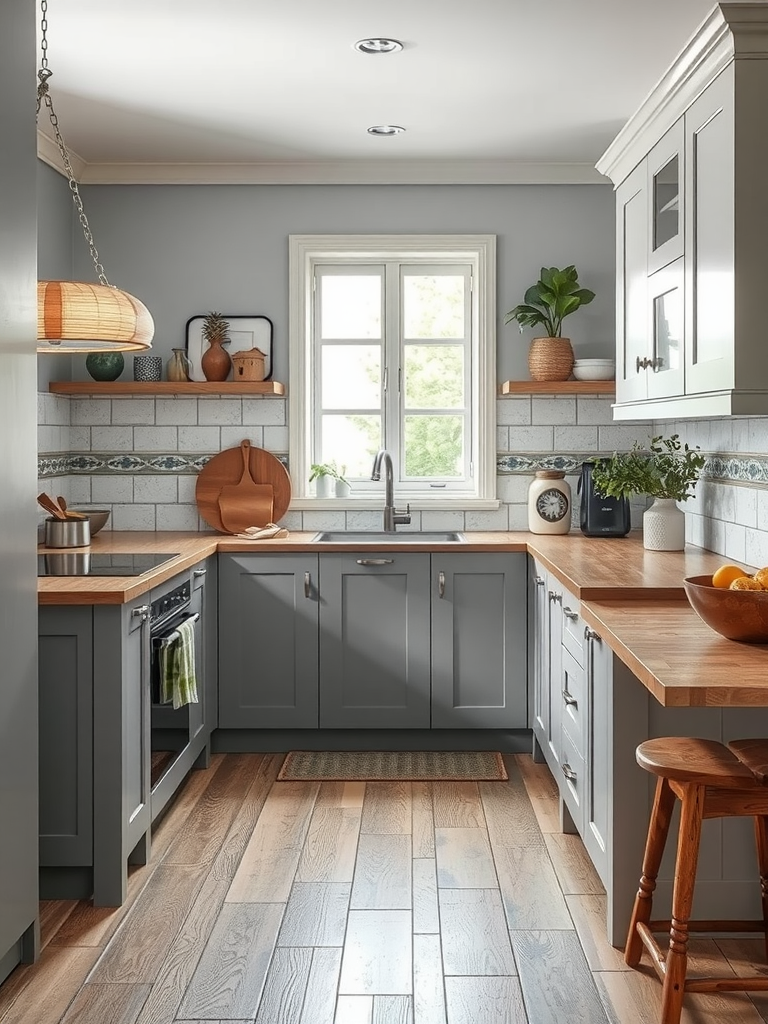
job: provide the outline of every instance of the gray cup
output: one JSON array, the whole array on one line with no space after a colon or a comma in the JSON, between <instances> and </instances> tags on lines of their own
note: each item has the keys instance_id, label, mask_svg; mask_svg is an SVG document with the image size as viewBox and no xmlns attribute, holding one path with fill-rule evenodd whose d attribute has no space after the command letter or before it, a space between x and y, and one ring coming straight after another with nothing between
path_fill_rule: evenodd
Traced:
<instances>
[{"instance_id":1,"label":"gray cup","mask_svg":"<svg viewBox=\"0 0 768 1024\"><path fill-rule=\"evenodd\" d=\"M45 518L45 546L58 548L85 547L90 544L90 524L88 520L77 520L73 519L61 520L53 518Z\"/></svg>"}]
</instances>

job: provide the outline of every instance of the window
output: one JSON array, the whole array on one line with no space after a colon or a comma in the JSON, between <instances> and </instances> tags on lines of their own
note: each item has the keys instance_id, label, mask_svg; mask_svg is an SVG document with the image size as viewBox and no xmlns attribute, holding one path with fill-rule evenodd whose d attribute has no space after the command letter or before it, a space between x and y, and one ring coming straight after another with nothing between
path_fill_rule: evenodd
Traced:
<instances>
[{"instance_id":1,"label":"window","mask_svg":"<svg viewBox=\"0 0 768 1024\"><path fill-rule=\"evenodd\" d=\"M353 501L380 500L381 485L370 481L373 458L382 446L392 455L396 490L415 505L437 507L495 506L495 236L290 236L291 338L290 367L290 464L297 502L310 498L309 469L313 463L333 463L353 485Z\"/></svg>"}]
</instances>

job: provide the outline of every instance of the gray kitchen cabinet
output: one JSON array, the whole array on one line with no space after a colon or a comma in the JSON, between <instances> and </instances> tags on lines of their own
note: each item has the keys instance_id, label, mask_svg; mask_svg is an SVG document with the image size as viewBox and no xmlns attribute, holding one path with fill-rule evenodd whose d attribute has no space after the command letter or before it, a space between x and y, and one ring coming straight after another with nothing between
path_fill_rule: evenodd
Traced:
<instances>
[{"instance_id":1,"label":"gray kitchen cabinet","mask_svg":"<svg viewBox=\"0 0 768 1024\"><path fill-rule=\"evenodd\" d=\"M206 677L211 660L205 637L215 626L215 605L209 605L204 597L207 571L215 572L215 559L194 570L200 575L183 574L125 605L42 606L39 610L40 778L40 890L42 898L93 898L95 905L118 906L126 899L127 863L145 863L150 851L152 822L192 766L206 761L211 727L208 711L215 703L215 672L211 681ZM191 611L200 613L200 627L196 631L196 665L200 703L173 713L175 738L170 766L154 788L152 774L154 733L150 663L150 602L186 581L192 593Z\"/></svg>"},{"instance_id":2,"label":"gray kitchen cabinet","mask_svg":"<svg viewBox=\"0 0 768 1024\"><path fill-rule=\"evenodd\" d=\"M768 202L762 170L768 158L768 136L754 127L760 123L768 81L768 10L765 5L718 4L596 165L616 184L617 236L617 372L614 420L646 419L763 414L768 396L768 355L760 341L764 315L761 298L768 267L763 227L768 217Z\"/></svg>"},{"instance_id":3,"label":"gray kitchen cabinet","mask_svg":"<svg viewBox=\"0 0 768 1024\"><path fill-rule=\"evenodd\" d=\"M249 554L222 554L219 563L219 700L218 724L223 729L272 728L318 728L318 556L311 554L291 555L287 554L265 555Z\"/></svg>"},{"instance_id":4,"label":"gray kitchen cabinet","mask_svg":"<svg viewBox=\"0 0 768 1024\"><path fill-rule=\"evenodd\" d=\"M527 706L526 661L521 655L526 648L526 554L519 553L434 553L431 559L432 693L432 728L526 728L528 723Z\"/></svg>"},{"instance_id":5,"label":"gray kitchen cabinet","mask_svg":"<svg viewBox=\"0 0 768 1024\"><path fill-rule=\"evenodd\" d=\"M428 553L366 552L361 554L329 553L320 556L320 726L324 728L430 728L430 557Z\"/></svg>"}]
</instances>

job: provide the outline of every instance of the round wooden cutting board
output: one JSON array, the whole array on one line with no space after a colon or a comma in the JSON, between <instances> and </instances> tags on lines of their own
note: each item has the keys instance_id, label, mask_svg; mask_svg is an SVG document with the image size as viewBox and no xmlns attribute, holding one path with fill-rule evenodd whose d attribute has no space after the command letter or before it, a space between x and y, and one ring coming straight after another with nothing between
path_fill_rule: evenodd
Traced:
<instances>
[{"instance_id":1,"label":"round wooden cutting board","mask_svg":"<svg viewBox=\"0 0 768 1024\"><path fill-rule=\"evenodd\" d=\"M196 487L196 501L200 514L210 526L222 533L230 533L222 522L219 506L219 497L223 487L239 483L243 473L243 458L240 446L225 450L214 456L203 468L198 477ZM290 477L284 465L271 453L261 448L251 446L248 462L251 477L256 484L271 484L274 494L273 521L278 522L288 509L291 497L291 486Z\"/></svg>"}]
</instances>

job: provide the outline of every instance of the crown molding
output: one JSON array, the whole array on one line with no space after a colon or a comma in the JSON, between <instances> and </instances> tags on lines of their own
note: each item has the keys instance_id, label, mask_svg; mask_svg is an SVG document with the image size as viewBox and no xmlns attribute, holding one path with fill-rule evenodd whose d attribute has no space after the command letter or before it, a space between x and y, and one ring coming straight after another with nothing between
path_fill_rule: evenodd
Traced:
<instances>
[{"instance_id":1,"label":"crown molding","mask_svg":"<svg viewBox=\"0 0 768 1024\"><path fill-rule=\"evenodd\" d=\"M334 184L352 185L357 184L383 185L398 184L503 185L512 184L607 184L605 179L591 164L561 163L519 163L499 161L349 161L318 163L187 164L157 163L118 164L114 163L88 163L69 151L76 179L83 184L155 184L172 185L229 184L292 184L301 185ZM38 156L60 173L64 173L56 144L38 131Z\"/></svg>"},{"instance_id":2,"label":"crown molding","mask_svg":"<svg viewBox=\"0 0 768 1024\"><path fill-rule=\"evenodd\" d=\"M715 6L690 39L596 164L596 169L611 179L615 185L620 184L658 140L684 113L709 84L734 60L749 59L766 59L768 55L768 4L720 3Z\"/></svg>"}]
</instances>

